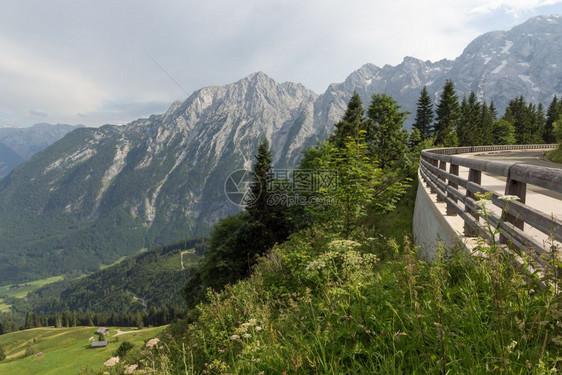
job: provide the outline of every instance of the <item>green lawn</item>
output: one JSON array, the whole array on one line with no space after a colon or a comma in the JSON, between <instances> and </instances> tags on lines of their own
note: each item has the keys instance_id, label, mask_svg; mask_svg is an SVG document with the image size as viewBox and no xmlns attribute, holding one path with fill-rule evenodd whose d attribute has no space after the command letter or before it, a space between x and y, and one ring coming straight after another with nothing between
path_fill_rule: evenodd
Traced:
<instances>
[{"instance_id":1,"label":"green lawn","mask_svg":"<svg viewBox=\"0 0 562 375\"><path fill-rule=\"evenodd\" d=\"M91 349L89 338L96 337L94 333L97 327L49 328L37 328L0 335L0 343L5 349L7 356L6 360L0 362L0 374L54 374L59 375L76 374L83 368L87 366L96 369L102 369L104 361L110 358L122 341L129 341L137 347L143 345L146 340L156 337L166 326L161 327L147 328L140 331L124 334L117 337L113 337L118 327L110 328L110 334L105 336L109 343L108 348ZM30 345L35 354L24 358L26 350ZM132 328L121 328L122 331L130 331Z\"/></svg>"}]
</instances>

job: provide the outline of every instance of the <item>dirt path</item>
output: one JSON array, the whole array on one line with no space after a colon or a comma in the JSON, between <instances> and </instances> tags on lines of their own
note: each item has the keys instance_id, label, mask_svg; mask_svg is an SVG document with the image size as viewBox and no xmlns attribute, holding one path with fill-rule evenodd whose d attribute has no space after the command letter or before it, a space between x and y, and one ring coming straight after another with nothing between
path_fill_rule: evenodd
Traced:
<instances>
[{"instance_id":1,"label":"dirt path","mask_svg":"<svg viewBox=\"0 0 562 375\"><path fill-rule=\"evenodd\" d=\"M130 291L126 289L125 288L125 292L132 296L133 299L135 300L139 300L141 303L143 307L145 312L148 312L147 305L146 301L142 298L137 296Z\"/></svg>"}]
</instances>

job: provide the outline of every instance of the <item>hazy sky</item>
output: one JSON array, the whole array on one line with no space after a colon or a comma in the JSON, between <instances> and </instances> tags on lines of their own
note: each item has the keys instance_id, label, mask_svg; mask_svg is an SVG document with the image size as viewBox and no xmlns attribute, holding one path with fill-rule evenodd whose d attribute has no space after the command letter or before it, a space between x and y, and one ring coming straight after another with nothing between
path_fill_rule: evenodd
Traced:
<instances>
[{"instance_id":1,"label":"hazy sky","mask_svg":"<svg viewBox=\"0 0 562 375\"><path fill-rule=\"evenodd\" d=\"M331 82L342 82L352 71L369 62L380 66L400 63L405 55L426 60L454 59L473 38L487 31L508 29L534 15L562 13L562 0L426 0L216 0L194 1L92 0L6 1L0 2L0 126L25 126L40 122L82 124L95 127L107 123L119 124L164 111L175 100L183 100L195 90L204 86L227 84L261 69L277 81L297 81L321 94Z\"/></svg>"}]
</instances>

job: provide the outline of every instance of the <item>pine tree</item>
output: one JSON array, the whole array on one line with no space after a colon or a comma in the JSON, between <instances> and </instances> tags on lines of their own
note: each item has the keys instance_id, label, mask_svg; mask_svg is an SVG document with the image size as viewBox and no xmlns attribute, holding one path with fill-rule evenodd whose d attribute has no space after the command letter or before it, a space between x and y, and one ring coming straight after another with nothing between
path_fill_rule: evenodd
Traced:
<instances>
[{"instance_id":1,"label":"pine tree","mask_svg":"<svg viewBox=\"0 0 562 375\"><path fill-rule=\"evenodd\" d=\"M492 108L495 112L495 108L492 107L493 101L489 108L485 101L481 106L480 127L480 132L481 138L480 145L494 145L494 138L493 133L495 117L494 113L492 112Z\"/></svg>"},{"instance_id":2,"label":"pine tree","mask_svg":"<svg viewBox=\"0 0 562 375\"><path fill-rule=\"evenodd\" d=\"M515 132L515 128L512 123L504 119L498 119L493 125L492 136L493 134L493 144L500 145L506 145L515 144L516 142Z\"/></svg>"},{"instance_id":3,"label":"pine tree","mask_svg":"<svg viewBox=\"0 0 562 375\"><path fill-rule=\"evenodd\" d=\"M400 107L393 98L385 94L374 94L368 109L368 115L369 121L366 134L366 138L370 148L371 156L378 160L380 168L385 169L404 161L407 154L408 133L403 128L403 124L408 113L400 111Z\"/></svg>"},{"instance_id":4,"label":"pine tree","mask_svg":"<svg viewBox=\"0 0 562 375\"><path fill-rule=\"evenodd\" d=\"M422 141L427 139L431 136L432 128L432 124L434 115L432 102L427 90L426 86L424 86L420 94L417 104L417 108L415 121L413 127L418 130Z\"/></svg>"},{"instance_id":5,"label":"pine tree","mask_svg":"<svg viewBox=\"0 0 562 375\"><path fill-rule=\"evenodd\" d=\"M546 116L544 136L544 141L547 143L552 143L556 142L556 140L553 131L553 126L554 122L558 121L562 114L562 101L558 101L557 95L556 97L555 95L549 106L547 110Z\"/></svg>"},{"instance_id":6,"label":"pine tree","mask_svg":"<svg viewBox=\"0 0 562 375\"><path fill-rule=\"evenodd\" d=\"M343 117L335 126L334 134L330 137L336 147L343 148L348 137L354 139L358 139L360 131L364 129L364 122L363 117L364 111L361 99L355 90L349 102L345 113Z\"/></svg>"},{"instance_id":7,"label":"pine tree","mask_svg":"<svg viewBox=\"0 0 562 375\"><path fill-rule=\"evenodd\" d=\"M268 202L269 194L273 178L272 171L272 159L268 141L264 140L258 147L258 152L256 156L256 162L253 168L252 174L253 180L250 186L250 199L248 202L246 209L252 218L257 221L262 221L267 215L267 213L270 209L270 205Z\"/></svg>"},{"instance_id":8,"label":"pine tree","mask_svg":"<svg viewBox=\"0 0 562 375\"><path fill-rule=\"evenodd\" d=\"M461 106L461 116L457 124L457 128L458 146L473 146L481 144L482 140L481 127L481 105L478 101L474 92L471 92L468 100L468 102L464 96Z\"/></svg>"},{"instance_id":9,"label":"pine tree","mask_svg":"<svg viewBox=\"0 0 562 375\"><path fill-rule=\"evenodd\" d=\"M444 86L436 112L436 120L434 124L434 132L436 137L435 144L450 147L456 146L457 142L455 132L460 115L460 109L457 96L455 91L453 82L451 80L447 80Z\"/></svg>"},{"instance_id":10,"label":"pine tree","mask_svg":"<svg viewBox=\"0 0 562 375\"><path fill-rule=\"evenodd\" d=\"M489 107L489 111L491 115L494 122L497 121L498 117L498 115L497 110L493 101L492 100Z\"/></svg>"}]
</instances>

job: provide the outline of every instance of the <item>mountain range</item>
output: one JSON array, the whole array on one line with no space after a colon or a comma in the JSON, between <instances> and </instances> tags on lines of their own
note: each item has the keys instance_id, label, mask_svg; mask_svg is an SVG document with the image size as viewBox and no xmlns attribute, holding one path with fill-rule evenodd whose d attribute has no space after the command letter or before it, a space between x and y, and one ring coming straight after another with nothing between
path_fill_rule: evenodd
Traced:
<instances>
[{"instance_id":1,"label":"mountain range","mask_svg":"<svg viewBox=\"0 0 562 375\"><path fill-rule=\"evenodd\" d=\"M0 177L7 175L10 171L23 162L29 159L36 153L44 149L56 141L60 139L69 132L81 126L79 125L75 126L63 124L59 124L53 125L44 123L40 123L27 128L0 128Z\"/></svg>"},{"instance_id":2,"label":"mountain range","mask_svg":"<svg viewBox=\"0 0 562 375\"><path fill-rule=\"evenodd\" d=\"M562 16L543 16L534 18L508 31L495 31L482 35L469 44L457 59L432 62L406 57L400 65L378 67L369 63L349 75L344 82L330 85L320 96L298 83L278 83L260 71L229 85L201 88L183 102L173 103L166 113L134 121L126 125L76 129L14 170L0 182L0 283L74 271L89 272L145 247L153 247L191 236L206 235L216 220L241 209L228 201L224 193L224 183L231 171L250 168L258 143L265 138L271 142L275 167L280 168L294 166L304 149L327 137L343 113L354 90L358 92L367 106L372 93L384 92L394 97L405 109L413 112L421 89L425 84L433 98L437 98L446 79L452 79L460 97L474 90L481 99L494 102L501 113L511 98L522 95L529 101L547 103L562 92Z\"/></svg>"}]
</instances>

